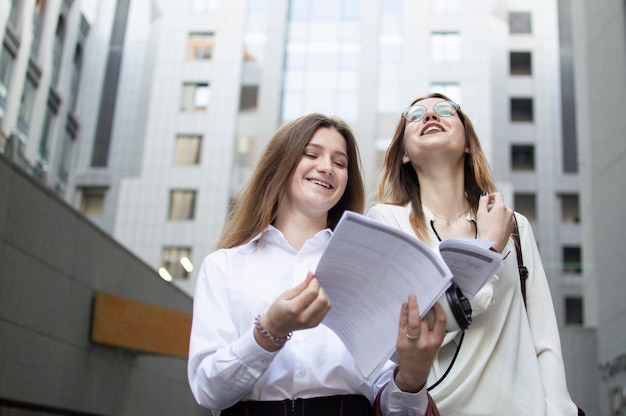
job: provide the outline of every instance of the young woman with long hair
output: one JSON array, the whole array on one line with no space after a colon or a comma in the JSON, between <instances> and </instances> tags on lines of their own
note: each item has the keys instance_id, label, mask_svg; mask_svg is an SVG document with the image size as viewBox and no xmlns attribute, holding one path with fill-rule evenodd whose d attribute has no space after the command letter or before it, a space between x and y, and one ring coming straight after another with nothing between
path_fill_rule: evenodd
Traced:
<instances>
[{"instance_id":1,"label":"young woman with long hair","mask_svg":"<svg viewBox=\"0 0 626 416\"><path fill-rule=\"evenodd\" d=\"M268 144L251 179L235 204L216 251L206 257L200 270L195 292L188 370L192 392L199 403L225 416L236 415L372 415L372 405L384 415L409 414L421 415L432 411L432 404L424 387L433 358L442 342L445 331L445 315L440 307L435 308L435 321L420 320L415 295L411 295L399 308L397 347L398 365L388 362L373 381L368 381L358 371L351 356L341 341L322 321L331 307L330 300L313 273L339 219L345 210L362 211L364 207L364 190L356 141L349 127L341 120L318 114L310 114L288 123L279 129Z\"/></svg>"},{"instance_id":2,"label":"young woman with long hair","mask_svg":"<svg viewBox=\"0 0 626 416\"><path fill-rule=\"evenodd\" d=\"M503 254L504 266L471 301L473 313L471 326L464 332L458 330L447 333L442 346L434 361L429 378L430 393L442 415L577 415L577 410L568 393L557 324L547 280L530 224L526 218L507 207L502 195L498 193L475 130L469 118L458 105L442 94L434 93L414 100L402 114L385 157L379 192L380 203L371 208L368 215L414 235L435 248L441 240L453 238L477 238L494 242L491 249ZM514 244L511 234L517 219L522 251L529 274L526 283L526 305L522 297Z\"/></svg>"}]
</instances>

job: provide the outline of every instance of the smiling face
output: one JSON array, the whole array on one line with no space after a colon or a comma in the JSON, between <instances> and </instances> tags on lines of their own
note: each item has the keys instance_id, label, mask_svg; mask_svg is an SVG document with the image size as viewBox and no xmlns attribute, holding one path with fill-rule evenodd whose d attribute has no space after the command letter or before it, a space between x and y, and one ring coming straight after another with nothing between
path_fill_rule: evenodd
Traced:
<instances>
[{"instance_id":1,"label":"smiling face","mask_svg":"<svg viewBox=\"0 0 626 416\"><path fill-rule=\"evenodd\" d=\"M455 160L462 161L464 153L468 151L466 144L464 127L457 113L447 117L443 117L437 114L432 107L436 104L445 100L441 98L428 98L414 103L427 107L424 117L418 121L406 122L403 141L405 153L403 163L412 163L416 166L421 166L425 163L436 161L438 164L441 159L436 157L436 152L446 157L451 157Z\"/></svg>"},{"instance_id":2,"label":"smiling face","mask_svg":"<svg viewBox=\"0 0 626 416\"><path fill-rule=\"evenodd\" d=\"M340 200L346 189L348 178L348 160L346 140L338 131L333 128L324 127L317 130L308 143L288 183L284 198L280 201L279 215L288 211L292 213L297 212L307 217L314 218L326 218L329 210Z\"/></svg>"}]
</instances>

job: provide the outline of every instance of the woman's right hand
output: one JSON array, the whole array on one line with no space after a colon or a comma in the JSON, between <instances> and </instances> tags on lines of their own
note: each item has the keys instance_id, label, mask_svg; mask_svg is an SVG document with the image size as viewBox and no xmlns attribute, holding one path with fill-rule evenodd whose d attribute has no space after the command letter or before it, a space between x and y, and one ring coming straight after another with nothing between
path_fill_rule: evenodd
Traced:
<instances>
[{"instance_id":1,"label":"woman's right hand","mask_svg":"<svg viewBox=\"0 0 626 416\"><path fill-rule=\"evenodd\" d=\"M293 331L316 327L325 317L331 307L330 299L319 283L318 279L310 271L306 279L300 284L286 291L275 300L264 315L260 319L261 326L275 337L283 338ZM275 351L279 348L263 337L255 329L255 337L258 343L267 350Z\"/></svg>"}]
</instances>

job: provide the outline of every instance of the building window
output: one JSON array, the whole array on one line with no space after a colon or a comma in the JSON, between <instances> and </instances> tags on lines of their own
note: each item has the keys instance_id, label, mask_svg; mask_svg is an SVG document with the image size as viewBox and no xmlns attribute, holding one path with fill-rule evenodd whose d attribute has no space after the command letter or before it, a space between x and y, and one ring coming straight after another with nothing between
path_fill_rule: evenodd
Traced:
<instances>
[{"instance_id":1,"label":"building window","mask_svg":"<svg viewBox=\"0 0 626 416\"><path fill-rule=\"evenodd\" d=\"M65 18L61 15L58 19L57 27L54 41L53 52L53 65L51 79L51 83L54 87L57 85L60 72L61 63L62 57L66 30L65 25Z\"/></svg>"},{"instance_id":2,"label":"building window","mask_svg":"<svg viewBox=\"0 0 626 416\"><path fill-rule=\"evenodd\" d=\"M6 98L8 94L8 90L11 80L13 66L15 57L9 49L4 43L0 52L0 119L2 119L4 115L4 110L5 106Z\"/></svg>"},{"instance_id":3,"label":"building window","mask_svg":"<svg viewBox=\"0 0 626 416\"><path fill-rule=\"evenodd\" d=\"M510 118L512 122L533 122L533 98L511 98L510 103L511 107L510 108Z\"/></svg>"},{"instance_id":4,"label":"building window","mask_svg":"<svg viewBox=\"0 0 626 416\"><path fill-rule=\"evenodd\" d=\"M36 59L38 56L42 30L44 13L44 7L46 3L44 0L37 0L36 2L35 9L33 15L33 36L31 46L31 56Z\"/></svg>"},{"instance_id":5,"label":"building window","mask_svg":"<svg viewBox=\"0 0 626 416\"><path fill-rule=\"evenodd\" d=\"M578 297L565 297L565 314L566 324L573 325L583 325L583 302L582 298Z\"/></svg>"},{"instance_id":6,"label":"building window","mask_svg":"<svg viewBox=\"0 0 626 416\"><path fill-rule=\"evenodd\" d=\"M214 34L209 32L205 33L190 33L189 35L187 51L187 59L192 60L206 60L211 59L214 42Z\"/></svg>"},{"instance_id":7,"label":"building window","mask_svg":"<svg viewBox=\"0 0 626 416\"><path fill-rule=\"evenodd\" d=\"M175 158L174 163L177 165L197 165L200 161L200 155L202 136L200 135L178 135L176 139Z\"/></svg>"},{"instance_id":8,"label":"building window","mask_svg":"<svg viewBox=\"0 0 626 416\"><path fill-rule=\"evenodd\" d=\"M580 222L579 203L579 198L577 194L560 194L561 208L561 219L562 223L578 224Z\"/></svg>"},{"instance_id":9,"label":"building window","mask_svg":"<svg viewBox=\"0 0 626 416\"><path fill-rule=\"evenodd\" d=\"M233 171L233 175L232 188L238 190L242 189L247 181L249 180L254 162L254 138L246 136L239 136L236 141Z\"/></svg>"},{"instance_id":10,"label":"building window","mask_svg":"<svg viewBox=\"0 0 626 416\"><path fill-rule=\"evenodd\" d=\"M208 107L210 96L210 92L208 83L185 83L183 86L181 107L181 111L186 112L204 112Z\"/></svg>"},{"instance_id":11,"label":"building window","mask_svg":"<svg viewBox=\"0 0 626 416\"><path fill-rule=\"evenodd\" d=\"M461 58L461 40L459 32L433 32L431 35L431 58L433 62L441 63L444 62L459 62Z\"/></svg>"},{"instance_id":12,"label":"building window","mask_svg":"<svg viewBox=\"0 0 626 416\"><path fill-rule=\"evenodd\" d=\"M457 103L462 103L461 92L461 88L459 82L433 82L430 86L430 93L436 92L440 93L448 97L452 100Z\"/></svg>"},{"instance_id":13,"label":"building window","mask_svg":"<svg viewBox=\"0 0 626 416\"><path fill-rule=\"evenodd\" d=\"M26 141L30 125L33 109L36 91L35 83L27 76L25 82L18 115L18 134L23 141Z\"/></svg>"},{"instance_id":14,"label":"building window","mask_svg":"<svg viewBox=\"0 0 626 416\"><path fill-rule=\"evenodd\" d=\"M44 163L46 166L49 160L50 142L51 135L54 125L55 117L54 113L52 109L48 107L45 114L44 123L42 129L42 133L39 145L39 153L40 163Z\"/></svg>"},{"instance_id":15,"label":"building window","mask_svg":"<svg viewBox=\"0 0 626 416\"><path fill-rule=\"evenodd\" d=\"M398 110L398 103L401 102L402 88L401 82L402 62L402 37L399 33L391 32L395 26L392 22L396 16L399 21L400 12L396 15L381 15L381 22L389 21L389 33L384 33L379 36L378 45L378 87L376 104L378 113L396 113Z\"/></svg>"},{"instance_id":16,"label":"building window","mask_svg":"<svg viewBox=\"0 0 626 416\"><path fill-rule=\"evenodd\" d=\"M292 0L290 3L290 12L289 17L291 21L298 20L313 20L317 21L346 20L355 20L360 18L361 14L361 2L356 0L328 0L322 1L300 0ZM398 0L387 0L382 3L398 3Z\"/></svg>"},{"instance_id":17,"label":"building window","mask_svg":"<svg viewBox=\"0 0 626 416\"><path fill-rule=\"evenodd\" d=\"M357 119L359 105L358 92L359 73L358 69L360 50L360 45L356 42L351 41L311 42L290 41L287 46L286 60L289 65L285 72L281 116L284 122L310 112L332 113L349 121Z\"/></svg>"},{"instance_id":18,"label":"building window","mask_svg":"<svg viewBox=\"0 0 626 416\"><path fill-rule=\"evenodd\" d=\"M91 187L87 188L83 188L81 194L81 212L86 216L93 217L102 215L104 210L105 196L106 196L107 188L97 187Z\"/></svg>"},{"instance_id":19,"label":"building window","mask_svg":"<svg viewBox=\"0 0 626 416\"><path fill-rule=\"evenodd\" d=\"M187 247L164 247L162 253L162 261L159 273L165 280L170 281L174 279L187 279L189 275L193 270L193 265L191 261L191 248Z\"/></svg>"},{"instance_id":20,"label":"building window","mask_svg":"<svg viewBox=\"0 0 626 416\"><path fill-rule=\"evenodd\" d=\"M511 169L516 171L523 170L528 170L532 171L535 169L534 156L534 145L511 145Z\"/></svg>"},{"instance_id":21,"label":"building window","mask_svg":"<svg viewBox=\"0 0 626 416\"><path fill-rule=\"evenodd\" d=\"M82 69L82 45L79 43L76 45L73 60L73 65L71 74L69 99L68 103L68 107L72 113L76 110L79 87L80 78Z\"/></svg>"},{"instance_id":22,"label":"building window","mask_svg":"<svg viewBox=\"0 0 626 416\"><path fill-rule=\"evenodd\" d=\"M261 33L249 33L244 36L244 61L251 63L262 63L264 58L265 52L266 35Z\"/></svg>"},{"instance_id":23,"label":"building window","mask_svg":"<svg viewBox=\"0 0 626 416\"><path fill-rule=\"evenodd\" d=\"M71 164L73 153L75 138L70 134L66 132L64 140L62 147L60 161L59 161L57 189L60 193L64 192L68 181Z\"/></svg>"},{"instance_id":24,"label":"building window","mask_svg":"<svg viewBox=\"0 0 626 416\"><path fill-rule=\"evenodd\" d=\"M531 13L527 12L509 12L509 30L510 34L529 34L532 32L531 21Z\"/></svg>"},{"instance_id":25,"label":"building window","mask_svg":"<svg viewBox=\"0 0 626 416\"><path fill-rule=\"evenodd\" d=\"M200 13L213 12L218 10L219 6L219 0L190 0L190 13Z\"/></svg>"},{"instance_id":26,"label":"building window","mask_svg":"<svg viewBox=\"0 0 626 416\"><path fill-rule=\"evenodd\" d=\"M259 89L257 85L247 86L241 86L240 107L240 111L253 111L257 109L258 99L258 91Z\"/></svg>"},{"instance_id":27,"label":"building window","mask_svg":"<svg viewBox=\"0 0 626 416\"><path fill-rule=\"evenodd\" d=\"M527 76L532 75L532 65L531 52L510 52L510 75L515 76Z\"/></svg>"},{"instance_id":28,"label":"building window","mask_svg":"<svg viewBox=\"0 0 626 416\"><path fill-rule=\"evenodd\" d=\"M27 3L22 0L11 0L10 12L8 19L8 26L12 28L13 32L19 36L21 32L22 18L22 8L24 3Z\"/></svg>"},{"instance_id":29,"label":"building window","mask_svg":"<svg viewBox=\"0 0 626 416\"><path fill-rule=\"evenodd\" d=\"M535 194L514 193L514 209L522 214L527 217L528 221L536 221L536 199Z\"/></svg>"},{"instance_id":30,"label":"building window","mask_svg":"<svg viewBox=\"0 0 626 416\"><path fill-rule=\"evenodd\" d=\"M432 5L433 11L440 12L458 11L460 8L460 0L432 0Z\"/></svg>"},{"instance_id":31,"label":"building window","mask_svg":"<svg viewBox=\"0 0 626 416\"><path fill-rule=\"evenodd\" d=\"M581 248L578 246L563 246L563 273L570 274L582 274L582 261Z\"/></svg>"},{"instance_id":32,"label":"building window","mask_svg":"<svg viewBox=\"0 0 626 416\"><path fill-rule=\"evenodd\" d=\"M190 220L194 219L195 211L196 191L190 190L171 190L170 195L168 219L173 220Z\"/></svg>"}]
</instances>

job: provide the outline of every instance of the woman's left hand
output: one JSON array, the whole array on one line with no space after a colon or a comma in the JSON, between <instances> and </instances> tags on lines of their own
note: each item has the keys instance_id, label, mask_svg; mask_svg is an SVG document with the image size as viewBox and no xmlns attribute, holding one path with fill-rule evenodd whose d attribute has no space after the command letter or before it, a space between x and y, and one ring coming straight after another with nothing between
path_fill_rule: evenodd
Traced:
<instances>
[{"instance_id":1,"label":"woman's left hand","mask_svg":"<svg viewBox=\"0 0 626 416\"><path fill-rule=\"evenodd\" d=\"M502 194L498 193L486 194L480 198L477 214L477 228L479 239L485 240L494 241L493 248L499 252L502 252L513 230L514 226L513 210L506 206Z\"/></svg>"},{"instance_id":2,"label":"woman's left hand","mask_svg":"<svg viewBox=\"0 0 626 416\"><path fill-rule=\"evenodd\" d=\"M443 341L446 330L446 318L442 307L439 303L435 303L430 312L420 319L416 296L413 294L409 296L408 301L402 304L396 347L396 352L399 366L395 378L395 384L404 392L419 392L426 383L433 362Z\"/></svg>"}]
</instances>

